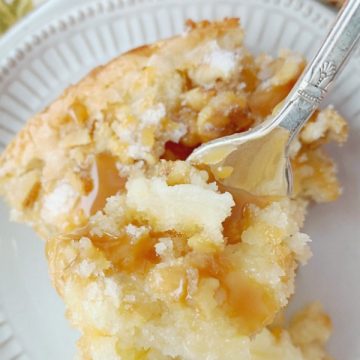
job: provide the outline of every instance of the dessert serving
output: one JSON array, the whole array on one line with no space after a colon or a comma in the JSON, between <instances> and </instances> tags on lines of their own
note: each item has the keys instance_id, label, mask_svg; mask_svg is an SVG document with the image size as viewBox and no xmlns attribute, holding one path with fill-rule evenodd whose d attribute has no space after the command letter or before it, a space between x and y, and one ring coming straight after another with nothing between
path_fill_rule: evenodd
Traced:
<instances>
[{"instance_id":1,"label":"dessert serving","mask_svg":"<svg viewBox=\"0 0 360 360\"><path fill-rule=\"evenodd\" d=\"M96 69L41 113L32 118L0 157L0 191L10 205L13 219L29 223L45 241L52 280L67 307L67 317L82 335L78 345L78 359L148 359L152 360L233 359L328 359L324 346L331 332L331 321L318 304L311 304L287 323L281 314L294 291L295 272L310 256L309 237L301 231L308 201L325 202L335 200L340 193L334 164L322 147L330 141L345 142L347 135L346 121L331 107L318 111L302 130L291 150L295 184L292 197L257 196L227 188L217 183L209 167L187 163L186 158L196 147L212 139L246 130L261 123L287 95L304 68L306 61L299 55L283 50L276 58L264 54L254 57L243 45L244 33L236 18L216 22L188 22L187 30L180 36L130 51L105 66Z\"/></svg>"}]
</instances>

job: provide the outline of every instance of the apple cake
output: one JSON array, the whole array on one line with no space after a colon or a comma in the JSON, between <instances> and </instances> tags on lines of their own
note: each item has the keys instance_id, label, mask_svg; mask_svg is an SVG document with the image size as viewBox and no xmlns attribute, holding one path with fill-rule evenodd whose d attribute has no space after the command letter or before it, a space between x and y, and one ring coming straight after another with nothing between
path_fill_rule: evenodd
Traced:
<instances>
[{"instance_id":1,"label":"apple cake","mask_svg":"<svg viewBox=\"0 0 360 360\"><path fill-rule=\"evenodd\" d=\"M301 231L308 201L325 202L335 200L340 193L335 166L322 147L331 140L342 144L347 138L347 123L332 107L318 111L301 131L291 148L294 182L293 197L257 196L224 188L207 168L190 164L185 159L199 145L215 138L244 131L261 123L287 95L305 67L304 57L289 51L282 51L275 57L263 54L254 57L244 46L244 34L237 18L216 22L188 22L186 31L180 36L135 49L96 69L79 83L66 90L63 95L46 109L32 118L0 157L0 192L10 205L12 219L30 224L46 242L46 250L53 283L66 304L68 319L81 333L78 356L85 360L151 360L328 359L324 347L331 330L331 321L318 304L310 305L288 323L278 319L294 290L295 271L310 257L309 237Z\"/></svg>"}]
</instances>

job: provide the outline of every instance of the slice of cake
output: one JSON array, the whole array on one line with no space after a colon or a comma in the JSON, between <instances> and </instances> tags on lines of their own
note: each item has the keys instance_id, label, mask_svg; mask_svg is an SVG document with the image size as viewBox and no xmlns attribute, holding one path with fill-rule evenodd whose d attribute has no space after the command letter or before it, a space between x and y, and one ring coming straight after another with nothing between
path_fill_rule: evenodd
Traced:
<instances>
[{"instance_id":1,"label":"slice of cake","mask_svg":"<svg viewBox=\"0 0 360 360\"><path fill-rule=\"evenodd\" d=\"M285 97L303 70L305 63L301 56L283 50L276 59L264 54L254 58L243 45L243 32L236 18L217 22L189 22L187 31L181 36L136 49L95 70L77 85L68 89L61 98L31 120L0 158L0 191L10 204L13 218L31 224L47 242L47 253L53 282L66 304L69 320L83 334L78 346L80 359L166 360L297 359L325 359L324 346L332 324L315 304L295 318L288 331L273 321L293 294L295 271L300 263L305 263L310 255L308 236L300 232L308 200L324 202L336 199L340 192L333 163L321 146L330 141L344 142L347 135L347 124L333 108L317 112L299 135L291 151L295 180L293 198L256 197L242 192L233 192L217 184L209 170L191 165L185 161L194 148L207 141L245 130L262 122Z\"/></svg>"},{"instance_id":2,"label":"slice of cake","mask_svg":"<svg viewBox=\"0 0 360 360\"><path fill-rule=\"evenodd\" d=\"M80 351L82 359L290 359L313 359L300 351L303 344L298 340L300 348L295 346L287 332L276 329L272 332L264 327L272 323L275 316L287 303L289 296L293 293L295 270L299 262L305 262L309 255L308 236L299 232L304 213L303 203L286 199L263 199L257 200L221 191L205 171L199 170L182 161L162 161L146 172L139 170L132 173L122 192L108 199L104 210L91 217L87 226L74 233L51 239L46 245L51 274L55 285L68 307L68 316L73 325L81 331ZM324 338L328 337L330 322L327 320ZM296 331L302 326L297 320ZM314 321L310 325L323 326Z\"/></svg>"}]
</instances>

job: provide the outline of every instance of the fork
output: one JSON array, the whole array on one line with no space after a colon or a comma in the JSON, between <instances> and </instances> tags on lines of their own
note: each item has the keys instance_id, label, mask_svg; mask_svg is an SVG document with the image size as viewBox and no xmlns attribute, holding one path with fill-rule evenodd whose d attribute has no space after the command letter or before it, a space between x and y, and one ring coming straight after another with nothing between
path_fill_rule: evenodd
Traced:
<instances>
[{"instance_id":1,"label":"fork","mask_svg":"<svg viewBox=\"0 0 360 360\"><path fill-rule=\"evenodd\" d=\"M360 0L348 0L343 6L329 32L313 60L309 64L275 115L270 116L259 126L246 132L220 138L204 144L195 150L188 158L191 163L208 165L217 181L226 187L245 191L251 194L261 196L280 196L291 195L293 182L290 160L290 146L300 130L317 108L326 95L336 76L344 66L360 36Z\"/></svg>"}]
</instances>

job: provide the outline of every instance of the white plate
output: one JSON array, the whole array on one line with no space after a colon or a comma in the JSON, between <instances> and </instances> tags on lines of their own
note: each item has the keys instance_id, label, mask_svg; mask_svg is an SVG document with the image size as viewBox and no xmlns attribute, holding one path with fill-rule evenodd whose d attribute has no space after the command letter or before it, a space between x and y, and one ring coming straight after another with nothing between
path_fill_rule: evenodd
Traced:
<instances>
[{"instance_id":1,"label":"white plate","mask_svg":"<svg viewBox=\"0 0 360 360\"><path fill-rule=\"evenodd\" d=\"M263 51L275 53L277 49L287 47L311 55L334 16L331 10L311 0L224 0L220 1L204 0L51 0L15 28L0 41L0 148L4 146L22 126L26 119L54 99L68 85L76 81L95 66L130 48L181 32L185 18L220 18L227 16L239 16L246 29L248 46L256 52ZM341 78L330 99L351 122L351 135L348 144L342 149L331 149L339 164L340 176L344 186L344 195L337 203L312 208L305 229L313 238L313 259L299 274L296 296L291 307L295 308L310 300L319 299L330 313L335 322L335 332L330 344L331 353L339 360L360 360L360 283L360 168L358 160L360 153L360 57L359 51ZM2 204L0 213L0 359L64 360L71 359L74 354L76 334L67 324L63 316L64 308L49 283L43 251L43 245L29 229L21 225L8 223L8 210Z\"/></svg>"}]
</instances>

